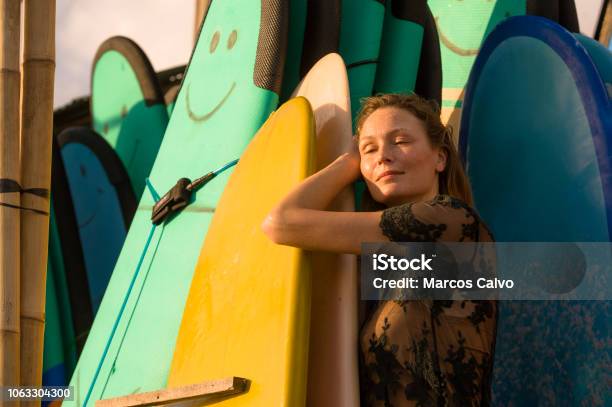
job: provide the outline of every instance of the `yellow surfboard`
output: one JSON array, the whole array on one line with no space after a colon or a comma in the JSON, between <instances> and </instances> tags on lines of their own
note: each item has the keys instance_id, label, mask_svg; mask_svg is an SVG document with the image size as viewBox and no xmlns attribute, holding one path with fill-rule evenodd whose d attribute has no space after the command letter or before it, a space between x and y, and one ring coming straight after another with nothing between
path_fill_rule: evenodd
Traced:
<instances>
[{"instance_id":1,"label":"yellow surfboard","mask_svg":"<svg viewBox=\"0 0 612 407\"><path fill-rule=\"evenodd\" d=\"M273 113L250 143L233 173L220 200L204 243L191 285L180 328L168 382L168 388L234 376L245 378L250 382L248 392L214 403L221 406L298 406L305 404L306 390L311 290L311 276L307 257L302 250L274 244L262 232L261 225L266 215L294 186L315 170L314 139L315 130L312 110L306 98L293 98Z\"/></svg>"}]
</instances>

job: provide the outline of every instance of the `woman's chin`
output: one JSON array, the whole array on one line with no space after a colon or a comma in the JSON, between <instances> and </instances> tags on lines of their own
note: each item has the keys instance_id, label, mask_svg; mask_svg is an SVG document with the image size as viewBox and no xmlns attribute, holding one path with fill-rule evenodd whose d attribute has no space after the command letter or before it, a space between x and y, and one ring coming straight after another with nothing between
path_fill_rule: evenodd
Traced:
<instances>
[{"instance_id":1,"label":"woman's chin","mask_svg":"<svg viewBox=\"0 0 612 407\"><path fill-rule=\"evenodd\" d=\"M421 194L417 193L407 193L407 191L386 191L382 190L378 197L381 199L377 199L379 202L383 203L389 207L401 205L406 203L413 202L416 200L420 200Z\"/></svg>"},{"instance_id":2,"label":"woman's chin","mask_svg":"<svg viewBox=\"0 0 612 407\"><path fill-rule=\"evenodd\" d=\"M404 203L405 199L405 191L401 191L397 186L390 183L385 183L381 184L377 184L367 185L371 196L376 202L383 204L387 206L393 206L398 205Z\"/></svg>"},{"instance_id":3,"label":"woman's chin","mask_svg":"<svg viewBox=\"0 0 612 407\"><path fill-rule=\"evenodd\" d=\"M382 194L378 194L374 199L379 202L387 206L394 206L403 203L403 200L401 195L392 193L386 193Z\"/></svg>"}]
</instances>

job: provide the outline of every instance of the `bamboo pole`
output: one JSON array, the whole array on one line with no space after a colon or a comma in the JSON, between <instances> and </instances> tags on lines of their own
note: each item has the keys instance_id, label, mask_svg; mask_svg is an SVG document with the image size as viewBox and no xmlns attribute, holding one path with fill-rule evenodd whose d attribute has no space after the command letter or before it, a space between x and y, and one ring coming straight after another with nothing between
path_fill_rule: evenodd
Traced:
<instances>
[{"instance_id":1,"label":"bamboo pole","mask_svg":"<svg viewBox=\"0 0 612 407\"><path fill-rule=\"evenodd\" d=\"M602 7L601 15L598 30L597 37L598 41L608 48L611 39L612 29L612 2L607 0Z\"/></svg>"},{"instance_id":2,"label":"bamboo pole","mask_svg":"<svg viewBox=\"0 0 612 407\"><path fill-rule=\"evenodd\" d=\"M195 22L194 33L194 45L197 41L201 22L207 11L211 0L196 0Z\"/></svg>"},{"instance_id":3,"label":"bamboo pole","mask_svg":"<svg viewBox=\"0 0 612 407\"><path fill-rule=\"evenodd\" d=\"M20 193L13 187L20 181L19 148L19 108L20 86L19 58L21 13L19 0L0 0L1 47L0 52L0 177L3 181L0 188L0 224L0 386L19 386L20 336L19 314L20 308L20 214L18 207L20 203Z\"/></svg>"},{"instance_id":4,"label":"bamboo pole","mask_svg":"<svg viewBox=\"0 0 612 407\"><path fill-rule=\"evenodd\" d=\"M22 206L35 209L40 212L24 210L21 216L21 357L21 386L40 386L42 379L42 363L45 311L46 278L49 222L49 194L51 175L51 156L53 109L53 97L55 62L55 0L24 0L24 26L23 79L21 151L22 184L24 189L34 189L44 192L39 194L26 193L22 194Z\"/></svg>"}]
</instances>

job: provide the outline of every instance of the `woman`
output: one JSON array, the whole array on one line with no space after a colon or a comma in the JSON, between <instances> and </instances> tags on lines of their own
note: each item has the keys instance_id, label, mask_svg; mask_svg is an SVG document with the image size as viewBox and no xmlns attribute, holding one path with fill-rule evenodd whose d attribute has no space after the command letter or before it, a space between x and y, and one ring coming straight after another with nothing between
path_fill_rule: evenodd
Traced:
<instances>
[{"instance_id":1,"label":"woman","mask_svg":"<svg viewBox=\"0 0 612 407\"><path fill-rule=\"evenodd\" d=\"M386 94L366 99L358 116L354 150L339 157L328 166L305 180L290 192L271 212L262 225L264 231L275 243L313 250L360 254L361 242L390 241L462 241L466 242L493 241L492 235L472 207L471 192L449 129L442 125L438 106L415 95ZM379 301L364 316L360 334L361 384L362 404L374 406L485 405L490 404L490 382L497 316L497 307L494 301ZM366 212L333 212L325 210L333 199L362 175L366 182L369 203L379 206L381 210Z\"/></svg>"}]
</instances>

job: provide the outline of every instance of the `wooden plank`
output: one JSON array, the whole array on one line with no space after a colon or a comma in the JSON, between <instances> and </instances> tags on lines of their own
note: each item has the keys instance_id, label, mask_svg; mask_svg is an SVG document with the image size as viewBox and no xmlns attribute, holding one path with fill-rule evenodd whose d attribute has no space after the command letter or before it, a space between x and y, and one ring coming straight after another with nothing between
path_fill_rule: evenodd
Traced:
<instances>
[{"instance_id":1,"label":"wooden plank","mask_svg":"<svg viewBox=\"0 0 612 407\"><path fill-rule=\"evenodd\" d=\"M612 31L612 2L608 0L602 7L602 12L598 29L598 33L596 34L597 40L601 43L606 47L608 47L610 42Z\"/></svg>"},{"instance_id":2,"label":"wooden plank","mask_svg":"<svg viewBox=\"0 0 612 407\"><path fill-rule=\"evenodd\" d=\"M96 402L96 407L115 407L142 406L165 405L188 401L205 401L208 399L224 396L240 394L247 390L248 380L243 378L235 377L230 377L221 379L208 381L196 384L125 396L110 399L100 400Z\"/></svg>"}]
</instances>

